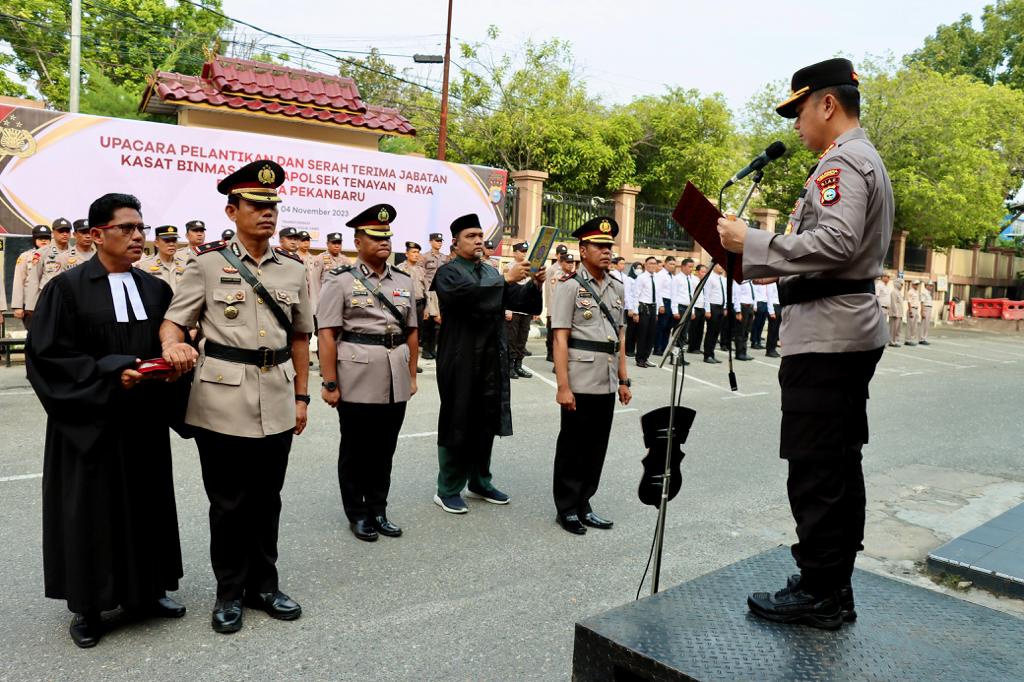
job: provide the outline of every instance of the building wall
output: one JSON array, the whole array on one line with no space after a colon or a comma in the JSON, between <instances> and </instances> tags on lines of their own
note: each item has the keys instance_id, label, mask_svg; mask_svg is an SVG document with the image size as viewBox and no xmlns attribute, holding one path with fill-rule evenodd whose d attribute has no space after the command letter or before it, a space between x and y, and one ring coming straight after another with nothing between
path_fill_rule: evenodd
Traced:
<instances>
[{"instance_id":1,"label":"building wall","mask_svg":"<svg viewBox=\"0 0 1024 682\"><path fill-rule=\"evenodd\" d=\"M376 151L381 135L375 132L343 127L339 125L307 122L292 118L280 119L234 111L224 112L218 110L183 107L178 110L178 124L184 126L232 130L299 139L310 141L349 146Z\"/></svg>"}]
</instances>

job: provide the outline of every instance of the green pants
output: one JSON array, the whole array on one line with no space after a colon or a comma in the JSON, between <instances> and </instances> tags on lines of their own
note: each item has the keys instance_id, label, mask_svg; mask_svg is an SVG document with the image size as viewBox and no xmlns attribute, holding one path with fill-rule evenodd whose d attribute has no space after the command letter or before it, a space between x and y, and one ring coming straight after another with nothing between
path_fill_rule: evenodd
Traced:
<instances>
[{"instance_id":1,"label":"green pants","mask_svg":"<svg viewBox=\"0 0 1024 682\"><path fill-rule=\"evenodd\" d=\"M466 485L474 492L486 492L492 488L490 467L494 438L493 434L479 436L476 446L465 446L457 448L438 447L439 472L438 477L438 496L442 498L461 494Z\"/></svg>"}]
</instances>

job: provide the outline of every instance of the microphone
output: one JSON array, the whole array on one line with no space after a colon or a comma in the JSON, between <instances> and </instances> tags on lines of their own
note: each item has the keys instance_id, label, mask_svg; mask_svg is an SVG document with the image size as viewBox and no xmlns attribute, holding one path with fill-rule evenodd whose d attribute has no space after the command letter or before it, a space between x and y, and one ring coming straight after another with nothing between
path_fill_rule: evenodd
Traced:
<instances>
[{"instance_id":1,"label":"microphone","mask_svg":"<svg viewBox=\"0 0 1024 682\"><path fill-rule=\"evenodd\" d=\"M772 161L780 157L785 153L786 149L785 145L780 141L775 141L766 148L761 154L756 157L744 168L727 181L723 187L724 189L736 183L741 179L754 172L761 169Z\"/></svg>"}]
</instances>

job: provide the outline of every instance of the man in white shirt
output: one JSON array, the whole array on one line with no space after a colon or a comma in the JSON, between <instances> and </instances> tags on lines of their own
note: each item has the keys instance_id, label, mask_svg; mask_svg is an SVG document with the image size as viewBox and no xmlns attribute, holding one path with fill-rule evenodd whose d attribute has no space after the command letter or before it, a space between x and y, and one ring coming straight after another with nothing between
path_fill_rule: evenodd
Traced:
<instances>
[{"instance_id":1,"label":"man in white shirt","mask_svg":"<svg viewBox=\"0 0 1024 682\"><path fill-rule=\"evenodd\" d=\"M735 349L735 359L741 361L750 361L754 359L747 354L747 340L750 334L754 313L754 297L753 282L748 279L738 283L732 282L732 295L733 311L735 318L733 325L733 341Z\"/></svg>"},{"instance_id":2,"label":"man in white shirt","mask_svg":"<svg viewBox=\"0 0 1024 682\"><path fill-rule=\"evenodd\" d=\"M677 263L675 258L671 255L666 257L662 268L655 276L660 299L659 304L656 340L654 344L654 355L662 355L666 348L673 325L675 309L673 302L674 281Z\"/></svg>"},{"instance_id":3,"label":"man in white shirt","mask_svg":"<svg viewBox=\"0 0 1024 682\"><path fill-rule=\"evenodd\" d=\"M673 314L673 323L676 324L681 321L683 315L690 304L693 295L694 285L691 279L693 268L693 259L685 257L673 278L672 310ZM684 327L677 339L677 345L684 350L694 313L691 311L690 316L684 322ZM684 365L690 364L684 359Z\"/></svg>"},{"instance_id":4,"label":"man in white shirt","mask_svg":"<svg viewBox=\"0 0 1024 682\"><path fill-rule=\"evenodd\" d=\"M639 319L637 332L636 365L641 368L650 367L648 360L652 352L655 340L657 319L662 293L655 275L658 262L655 257L649 256L645 261L645 272L637 277L635 288Z\"/></svg>"},{"instance_id":5,"label":"man in white shirt","mask_svg":"<svg viewBox=\"0 0 1024 682\"><path fill-rule=\"evenodd\" d=\"M706 308L704 290L700 291L693 309L693 315L687 330L688 342L687 353L698 353L701 349L701 344L704 336ZM697 264L689 277L692 291L696 291L700 281L707 271L707 266L703 264Z\"/></svg>"},{"instance_id":6,"label":"man in white shirt","mask_svg":"<svg viewBox=\"0 0 1024 682\"><path fill-rule=\"evenodd\" d=\"M767 301L769 308L768 333L766 351L765 356L775 358L781 357L777 350L782 314L782 308L780 303L777 283L774 282L766 286Z\"/></svg>"},{"instance_id":7,"label":"man in white shirt","mask_svg":"<svg viewBox=\"0 0 1024 682\"><path fill-rule=\"evenodd\" d=\"M750 340L750 348L755 349L764 349L762 342L762 335L765 323L769 316L769 309L767 298L766 285L754 283L753 286L754 308L754 317L751 329Z\"/></svg>"},{"instance_id":8,"label":"man in white shirt","mask_svg":"<svg viewBox=\"0 0 1024 682\"><path fill-rule=\"evenodd\" d=\"M721 362L714 355L715 346L718 340L725 311L726 276L723 268L716 263L703 291L706 306L705 311L706 330L703 348L704 362L710 364L717 364Z\"/></svg>"}]
</instances>

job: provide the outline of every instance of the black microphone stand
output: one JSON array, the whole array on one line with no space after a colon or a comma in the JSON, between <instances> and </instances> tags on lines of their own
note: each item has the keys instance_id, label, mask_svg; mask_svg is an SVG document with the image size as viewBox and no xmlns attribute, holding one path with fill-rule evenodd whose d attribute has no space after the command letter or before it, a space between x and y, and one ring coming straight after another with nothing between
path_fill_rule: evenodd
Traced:
<instances>
[{"instance_id":1,"label":"black microphone stand","mask_svg":"<svg viewBox=\"0 0 1024 682\"><path fill-rule=\"evenodd\" d=\"M681 349L677 345L677 340L690 318L697 299L700 295L713 271L716 262L712 260L707 272L692 293L690 302L672 333L666 351L658 365L660 369L671 356L673 366L671 386L669 420L665 453L665 469L660 481L662 485L654 546L654 563L652 575L651 590L652 595L658 592L663 549L666 517L671 474L671 457L673 442L676 410L680 402L685 373ZM763 178L763 172L759 169L753 176L753 182L736 216L741 217L758 185ZM727 342L729 346L729 369L731 390L738 390L734 373L732 372L731 335ZM720 192L719 207L723 202L724 186ZM730 265L728 276L731 272L732 252L728 258ZM728 305L731 305L731 292L728 298Z\"/></svg>"}]
</instances>

